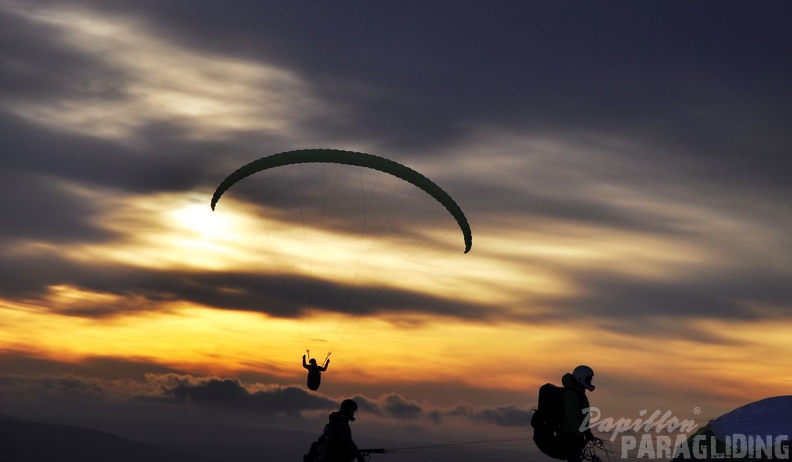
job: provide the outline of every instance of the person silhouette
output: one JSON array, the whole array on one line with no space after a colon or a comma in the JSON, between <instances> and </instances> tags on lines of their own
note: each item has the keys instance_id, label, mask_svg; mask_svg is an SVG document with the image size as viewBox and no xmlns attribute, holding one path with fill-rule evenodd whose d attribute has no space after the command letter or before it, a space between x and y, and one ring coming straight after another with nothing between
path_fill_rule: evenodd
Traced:
<instances>
[{"instance_id":1,"label":"person silhouette","mask_svg":"<svg viewBox=\"0 0 792 462\"><path fill-rule=\"evenodd\" d=\"M562 378L562 384L565 390L563 400L565 418L559 430L559 436L562 442L569 450L569 456L566 462L580 462L583 455L583 450L588 442L595 438L590 429L584 427L584 417L590 405L585 391L593 391L596 387L591 383L595 372L590 367L582 365L576 367L572 373L565 374Z\"/></svg>"},{"instance_id":2,"label":"person silhouette","mask_svg":"<svg viewBox=\"0 0 792 462\"><path fill-rule=\"evenodd\" d=\"M358 407L356 402L351 399L346 399L342 401L339 410L330 414L328 423L325 425L318 453L317 462L354 462L352 461L364 462L365 458L354 442L349 424L351 421L355 421L355 413Z\"/></svg>"},{"instance_id":3,"label":"person silhouette","mask_svg":"<svg viewBox=\"0 0 792 462\"><path fill-rule=\"evenodd\" d=\"M330 361L327 357L323 366L319 366L314 358L311 358L308 364L306 362L306 355L303 355L302 360L304 368L308 370L307 381L307 387L311 390L315 391L319 388L321 380L321 373L327 370Z\"/></svg>"}]
</instances>

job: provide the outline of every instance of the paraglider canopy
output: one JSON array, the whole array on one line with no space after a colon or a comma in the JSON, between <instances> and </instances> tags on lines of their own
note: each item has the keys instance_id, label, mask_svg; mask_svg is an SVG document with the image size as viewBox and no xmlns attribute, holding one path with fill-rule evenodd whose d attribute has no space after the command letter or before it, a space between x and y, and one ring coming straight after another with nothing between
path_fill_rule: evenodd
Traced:
<instances>
[{"instance_id":1,"label":"paraglider canopy","mask_svg":"<svg viewBox=\"0 0 792 462\"><path fill-rule=\"evenodd\" d=\"M731 411L713 420L708 424L715 436L719 439L724 440L726 436L731 436L736 434L760 436L764 438L770 437L774 440L778 437L792 438L792 395L787 395L767 398L747 404Z\"/></svg>"},{"instance_id":2,"label":"paraglider canopy","mask_svg":"<svg viewBox=\"0 0 792 462\"><path fill-rule=\"evenodd\" d=\"M710 421L707 425L688 437L686 443L675 450L674 461L697 459L727 461L733 460L774 458L779 455L787 454L787 460L792 430L792 395L767 398L744 405Z\"/></svg>"},{"instance_id":3,"label":"paraglider canopy","mask_svg":"<svg viewBox=\"0 0 792 462\"><path fill-rule=\"evenodd\" d=\"M350 151L331 149L302 149L270 155L251 162L238 169L221 182L213 195L210 208L215 209L217 203L225 191L239 181L255 173L272 168L288 165L308 163L333 163L350 165L368 168L389 174L411 183L431 196L446 208L456 221L463 235L465 246L465 253L469 252L472 246L472 233L468 222L460 207L449 194L428 178L420 173L400 163L375 155Z\"/></svg>"}]
</instances>

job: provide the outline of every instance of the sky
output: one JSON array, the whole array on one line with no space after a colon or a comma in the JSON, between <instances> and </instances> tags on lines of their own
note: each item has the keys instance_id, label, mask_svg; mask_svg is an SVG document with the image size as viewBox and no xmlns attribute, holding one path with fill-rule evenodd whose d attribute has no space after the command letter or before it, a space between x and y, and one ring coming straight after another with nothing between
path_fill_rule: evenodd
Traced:
<instances>
[{"instance_id":1,"label":"sky","mask_svg":"<svg viewBox=\"0 0 792 462\"><path fill-rule=\"evenodd\" d=\"M525 438L518 450L533 451L529 422L538 387L585 363L596 371L591 401L605 416L637 418L643 409L704 422L749 401L789 393L792 303L792 159L792 64L786 2L501 2L281 2L0 0L0 317L0 414L74 424L149 419L220 422L317 431L341 399L354 396L362 405L355 433L440 443L470 439ZM209 201L221 180L246 163L277 152L325 147L370 153L407 165L441 186L463 210L473 232L473 249L465 254L460 230L447 212L419 189L383 174L353 167L307 166L260 172L229 189L212 212ZM331 364L318 391L308 391L300 358L307 350L320 361L331 351Z\"/></svg>"}]
</instances>

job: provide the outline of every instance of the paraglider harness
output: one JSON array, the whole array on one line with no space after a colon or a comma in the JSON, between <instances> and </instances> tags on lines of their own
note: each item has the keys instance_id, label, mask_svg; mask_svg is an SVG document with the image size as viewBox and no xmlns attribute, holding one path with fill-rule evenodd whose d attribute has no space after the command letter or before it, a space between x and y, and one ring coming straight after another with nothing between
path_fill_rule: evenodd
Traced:
<instances>
[{"instance_id":1,"label":"paraglider harness","mask_svg":"<svg viewBox=\"0 0 792 462\"><path fill-rule=\"evenodd\" d=\"M317 440L312 443L307 454L303 454L303 462L314 462L318 461L326 442L326 437L323 433ZM380 448L378 449L358 449L357 462L369 462L371 453L386 453L385 449Z\"/></svg>"},{"instance_id":2,"label":"paraglider harness","mask_svg":"<svg viewBox=\"0 0 792 462\"><path fill-rule=\"evenodd\" d=\"M303 462L317 462L322 454L327 443L329 432L329 424L325 426L325 427L323 432L316 441L313 442L310 447L308 453L303 455ZM375 453L385 453L386 449L358 449L358 452L356 456L358 462L368 462L370 459L370 454Z\"/></svg>"},{"instance_id":3,"label":"paraglider harness","mask_svg":"<svg viewBox=\"0 0 792 462\"><path fill-rule=\"evenodd\" d=\"M570 455L570 449L560 436L560 428L566 418L563 399L567 389L547 382L539 388L538 404L532 416L531 425L534 430L533 439L538 448L545 454L555 459L566 460ZM598 462L600 458L594 452L595 448L604 449L603 441L589 434L587 438L587 444L583 449L582 460L588 460L594 462Z\"/></svg>"},{"instance_id":4,"label":"paraglider harness","mask_svg":"<svg viewBox=\"0 0 792 462\"><path fill-rule=\"evenodd\" d=\"M548 456L558 459L567 459L569 455L569 449L562 443L559 433L559 429L565 418L563 398L566 389L547 382L539 388L538 405L531 418L531 425L534 430L533 439L538 448Z\"/></svg>"},{"instance_id":5,"label":"paraglider harness","mask_svg":"<svg viewBox=\"0 0 792 462\"><path fill-rule=\"evenodd\" d=\"M323 434L315 441L311 445L309 449L308 453L303 455L303 462L316 462L321 454L325 443L325 435Z\"/></svg>"}]
</instances>

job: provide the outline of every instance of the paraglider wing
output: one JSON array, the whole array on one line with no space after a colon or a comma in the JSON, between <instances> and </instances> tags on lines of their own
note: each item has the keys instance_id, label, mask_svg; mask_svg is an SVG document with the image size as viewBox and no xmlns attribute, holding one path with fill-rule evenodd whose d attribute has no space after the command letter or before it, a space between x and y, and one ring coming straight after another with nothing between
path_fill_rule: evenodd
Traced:
<instances>
[{"instance_id":1,"label":"paraglider wing","mask_svg":"<svg viewBox=\"0 0 792 462\"><path fill-rule=\"evenodd\" d=\"M303 149L275 154L258 159L243 166L224 179L217 188L211 200L212 211L225 191L239 181L255 173L272 168L293 164L310 163L333 163L350 165L368 168L383 172L395 176L412 184L424 191L444 206L456 221L462 231L465 245L465 253L469 252L472 246L472 233L466 217L461 209L451 196L432 181L418 172L400 163L376 155L350 151L330 149Z\"/></svg>"},{"instance_id":2,"label":"paraglider wing","mask_svg":"<svg viewBox=\"0 0 792 462\"><path fill-rule=\"evenodd\" d=\"M781 436L792 437L792 395L767 398L747 404L731 411L713 420L709 424L713 432L719 439L736 434L751 435L758 435L775 438Z\"/></svg>"},{"instance_id":3,"label":"paraglider wing","mask_svg":"<svg viewBox=\"0 0 792 462\"><path fill-rule=\"evenodd\" d=\"M792 395L767 398L744 405L709 421L708 424L689 436L684 444L676 449L673 462L694 459L709 461L729 461L762 459L757 455L750 452L775 451L774 445L789 446L792 435ZM705 455L703 459L696 457L696 453ZM693 448L698 444L698 450ZM760 451L760 445L765 447Z\"/></svg>"}]
</instances>

